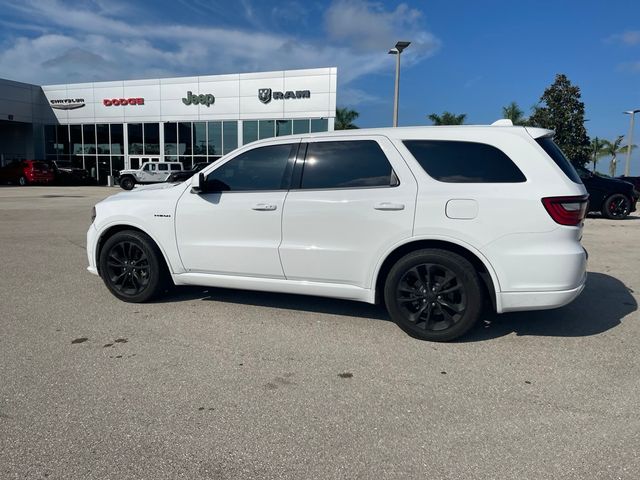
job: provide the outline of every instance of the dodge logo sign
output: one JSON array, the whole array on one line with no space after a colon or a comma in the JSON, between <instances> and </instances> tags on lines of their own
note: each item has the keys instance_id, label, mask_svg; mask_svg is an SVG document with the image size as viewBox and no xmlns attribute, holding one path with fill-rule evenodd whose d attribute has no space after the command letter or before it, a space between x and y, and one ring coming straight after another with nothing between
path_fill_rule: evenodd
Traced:
<instances>
[{"instance_id":1,"label":"dodge logo sign","mask_svg":"<svg viewBox=\"0 0 640 480\"><path fill-rule=\"evenodd\" d=\"M115 106L138 105L144 105L144 98L116 98L112 99L103 99L103 106Z\"/></svg>"},{"instance_id":2,"label":"dodge logo sign","mask_svg":"<svg viewBox=\"0 0 640 480\"><path fill-rule=\"evenodd\" d=\"M302 99L310 98L310 90L302 90L281 92L279 91L272 91L270 88L258 89L258 98L262 103L267 104L273 99L274 100Z\"/></svg>"}]
</instances>

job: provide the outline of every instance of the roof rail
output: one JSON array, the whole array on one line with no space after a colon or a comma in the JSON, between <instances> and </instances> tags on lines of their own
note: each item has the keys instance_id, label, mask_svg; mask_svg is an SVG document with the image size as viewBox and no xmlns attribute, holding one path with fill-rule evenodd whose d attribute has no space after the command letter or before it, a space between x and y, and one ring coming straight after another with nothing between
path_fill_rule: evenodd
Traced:
<instances>
[{"instance_id":1,"label":"roof rail","mask_svg":"<svg viewBox=\"0 0 640 480\"><path fill-rule=\"evenodd\" d=\"M513 124L512 120L508 119L499 119L492 123L491 126L513 126Z\"/></svg>"}]
</instances>

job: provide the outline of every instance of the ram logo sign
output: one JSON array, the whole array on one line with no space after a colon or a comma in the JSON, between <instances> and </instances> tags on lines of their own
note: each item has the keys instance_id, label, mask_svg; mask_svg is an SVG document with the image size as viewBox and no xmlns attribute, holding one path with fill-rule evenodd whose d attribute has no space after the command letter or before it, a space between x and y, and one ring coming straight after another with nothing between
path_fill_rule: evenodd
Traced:
<instances>
[{"instance_id":1,"label":"ram logo sign","mask_svg":"<svg viewBox=\"0 0 640 480\"><path fill-rule=\"evenodd\" d=\"M310 90L284 91L286 92L277 91L273 91L269 88L265 88L261 89L258 89L258 98L262 103L267 104L272 100L305 99L310 98Z\"/></svg>"}]
</instances>

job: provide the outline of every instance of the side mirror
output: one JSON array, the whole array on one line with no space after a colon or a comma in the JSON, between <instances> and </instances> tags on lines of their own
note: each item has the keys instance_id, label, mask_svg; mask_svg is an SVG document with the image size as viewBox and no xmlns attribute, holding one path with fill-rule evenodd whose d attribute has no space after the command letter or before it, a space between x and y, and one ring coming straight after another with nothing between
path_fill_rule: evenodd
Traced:
<instances>
[{"instance_id":1,"label":"side mirror","mask_svg":"<svg viewBox=\"0 0 640 480\"><path fill-rule=\"evenodd\" d=\"M199 194L207 193L207 184L206 179L204 173L201 172L193 177L192 184L191 192Z\"/></svg>"}]
</instances>

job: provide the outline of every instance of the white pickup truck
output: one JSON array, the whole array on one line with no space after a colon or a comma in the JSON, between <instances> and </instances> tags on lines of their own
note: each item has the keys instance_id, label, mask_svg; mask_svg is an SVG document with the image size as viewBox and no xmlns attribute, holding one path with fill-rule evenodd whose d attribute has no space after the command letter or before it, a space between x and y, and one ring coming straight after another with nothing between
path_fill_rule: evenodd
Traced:
<instances>
[{"instance_id":1,"label":"white pickup truck","mask_svg":"<svg viewBox=\"0 0 640 480\"><path fill-rule=\"evenodd\" d=\"M182 171L184 170L182 163L178 162L147 162L142 165L140 169L134 170L135 169L120 170L119 183L122 188L126 190L132 190L136 184L147 184L165 182L170 174Z\"/></svg>"}]
</instances>

